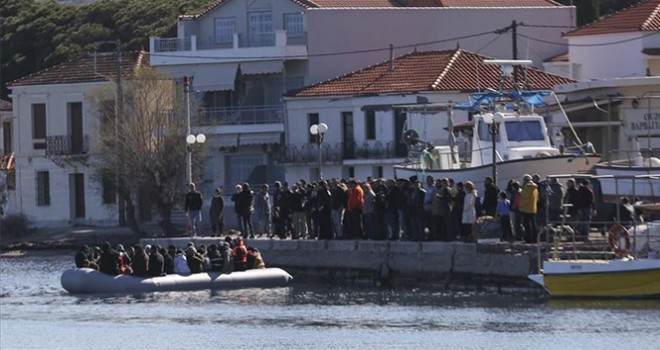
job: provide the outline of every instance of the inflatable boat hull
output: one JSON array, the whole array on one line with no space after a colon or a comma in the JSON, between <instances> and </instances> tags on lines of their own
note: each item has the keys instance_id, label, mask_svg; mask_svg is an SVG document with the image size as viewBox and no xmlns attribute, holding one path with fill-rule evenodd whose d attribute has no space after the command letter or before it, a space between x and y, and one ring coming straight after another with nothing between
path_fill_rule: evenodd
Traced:
<instances>
[{"instance_id":1,"label":"inflatable boat hull","mask_svg":"<svg viewBox=\"0 0 660 350\"><path fill-rule=\"evenodd\" d=\"M99 293L138 293L171 291L214 290L248 288L259 288L282 287L287 286L293 277L282 269L276 268L259 269L223 274L219 272L207 272L188 275L169 275L161 277L144 278L126 275L111 276L89 268L76 268L65 271L61 277L62 287L68 292L74 294Z\"/></svg>"}]
</instances>

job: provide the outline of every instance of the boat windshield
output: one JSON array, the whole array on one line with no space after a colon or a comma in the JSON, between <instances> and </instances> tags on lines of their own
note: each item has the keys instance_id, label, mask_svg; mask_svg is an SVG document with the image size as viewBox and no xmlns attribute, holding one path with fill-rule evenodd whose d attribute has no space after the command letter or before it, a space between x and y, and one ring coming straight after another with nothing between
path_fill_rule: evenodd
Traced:
<instances>
[{"instance_id":1,"label":"boat windshield","mask_svg":"<svg viewBox=\"0 0 660 350\"><path fill-rule=\"evenodd\" d=\"M505 125L507 136L509 141L541 141L545 139L542 126L540 120L526 120L522 121L518 120L514 120L510 121L506 121Z\"/></svg>"}]
</instances>

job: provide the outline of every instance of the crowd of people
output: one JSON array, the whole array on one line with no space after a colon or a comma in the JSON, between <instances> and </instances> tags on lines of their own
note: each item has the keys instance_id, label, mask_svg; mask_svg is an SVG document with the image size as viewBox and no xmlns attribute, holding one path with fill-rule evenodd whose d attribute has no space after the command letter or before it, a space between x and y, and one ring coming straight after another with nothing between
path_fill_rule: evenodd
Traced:
<instances>
[{"instance_id":1,"label":"crowd of people","mask_svg":"<svg viewBox=\"0 0 660 350\"><path fill-rule=\"evenodd\" d=\"M120 243L114 250L107 241L100 247L94 247L82 246L75 255L75 265L79 268L92 268L112 276L122 274L143 277L157 277L172 274L186 275L194 273L209 272L214 272L230 273L234 271L244 271L250 269L261 269L267 267L258 249L246 245L242 238L233 239L228 236L222 241L208 246L202 245L196 246L193 242L189 242L184 250L171 244L167 249L158 245L153 246L136 244L125 249Z\"/></svg>"},{"instance_id":2,"label":"crowd of people","mask_svg":"<svg viewBox=\"0 0 660 350\"><path fill-rule=\"evenodd\" d=\"M565 186L553 178L542 180L540 176L525 174L520 181L511 180L505 189L500 190L489 176L484 180L483 196L472 181L456 182L449 178L435 178L429 174L423 182L415 176L407 179L337 179L309 182L301 180L290 186L285 182L275 181L272 193L269 184L263 184L255 194L248 184L237 184L231 198L242 236L249 239L258 236L298 239L349 239L439 241L469 241L477 219L485 215L500 222L503 240L511 242L515 241L536 242L538 233L548 221L559 222L565 208L571 223L579 234L587 236L595 208L594 194L587 179L578 182L570 178ZM224 233L224 203L221 189L216 189L211 204L210 214L213 233ZM189 198L202 198L200 193L186 195L186 208L192 208ZM186 213L197 220L199 212L186 209ZM192 235L196 234L195 220L189 219Z\"/></svg>"}]
</instances>

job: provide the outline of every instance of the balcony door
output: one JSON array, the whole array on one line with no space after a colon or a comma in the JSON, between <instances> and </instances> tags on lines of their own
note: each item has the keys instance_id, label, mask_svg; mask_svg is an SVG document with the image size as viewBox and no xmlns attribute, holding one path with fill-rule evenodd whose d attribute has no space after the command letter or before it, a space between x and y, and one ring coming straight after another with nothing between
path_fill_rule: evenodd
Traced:
<instances>
[{"instance_id":1,"label":"balcony door","mask_svg":"<svg viewBox=\"0 0 660 350\"><path fill-rule=\"evenodd\" d=\"M71 211L71 215L72 219L84 218L86 214L85 211L85 193L84 174L80 173L69 174L70 193Z\"/></svg>"},{"instance_id":2,"label":"balcony door","mask_svg":"<svg viewBox=\"0 0 660 350\"><path fill-rule=\"evenodd\" d=\"M271 46L275 44L274 39L274 34L272 20L272 12L258 11L260 12L252 12L248 13L248 38L249 46L253 47L264 46Z\"/></svg>"},{"instance_id":3,"label":"balcony door","mask_svg":"<svg viewBox=\"0 0 660 350\"><path fill-rule=\"evenodd\" d=\"M84 153L83 121L82 108L82 102L75 102L73 103L68 103L69 120L71 148L71 154L80 154Z\"/></svg>"},{"instance_id":4,"label":"balcony door","mask_svg":"<svg viewBox=\"0 0 660 350\"><path fill-rule=\"evenodd\" d=\"M343 155L344 159L355 159L355 146L354 129L353 112L341 112L342 119L342 133Z\"/></svg>"},{"instance_id":5,"label":"balcony door","mask_svg":"<svg viewBox=\"0 0 660 350\"><path fill-rule=\"evenodd\" d=\"M395 109L394 122L394 132L395 152L395 156L400 158L403 157L407 157L408 153L407 146L401 142L403 133L407 118L407 114L403 111L399 109Z\"/></svg>"}]
</instances>

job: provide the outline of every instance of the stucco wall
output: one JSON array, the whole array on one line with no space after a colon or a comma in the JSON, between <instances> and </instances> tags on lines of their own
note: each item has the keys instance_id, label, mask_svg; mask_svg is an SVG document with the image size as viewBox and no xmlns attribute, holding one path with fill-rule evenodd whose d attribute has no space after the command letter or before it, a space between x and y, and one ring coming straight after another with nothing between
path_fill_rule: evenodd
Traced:
<instances>
[{"instance_id":1,"label":"stucco wall","mask_svg":"<svg viewBox=\"0 0 660 350\"><path fill-rule=\"evenodd\" d=\"M314 83L351 72L389 59L389 44L399 47L394 52L395 57L417 50L424 51L453 49L457 47L502 59L512 58L512 42L510 34L491 34L473 38L455 39L459 37L493 31L510 25L514 20L532 25L550 25L558 28L518 27L518 33L551 42L566 43L560 34L574 24L574 7L554 7L550 8L507 8L495 9L473 8L409 8L387 9L311 9L307 11L309 70L307 84ZM518 37L519 58L533 59L537 67L541 67L544 60L566 52L567 46L542 43ZM329 53L348 53L340 55L324 55ZM383 49L371 52L358 52L373 49Z\"/></svg>"}]
</instances>

